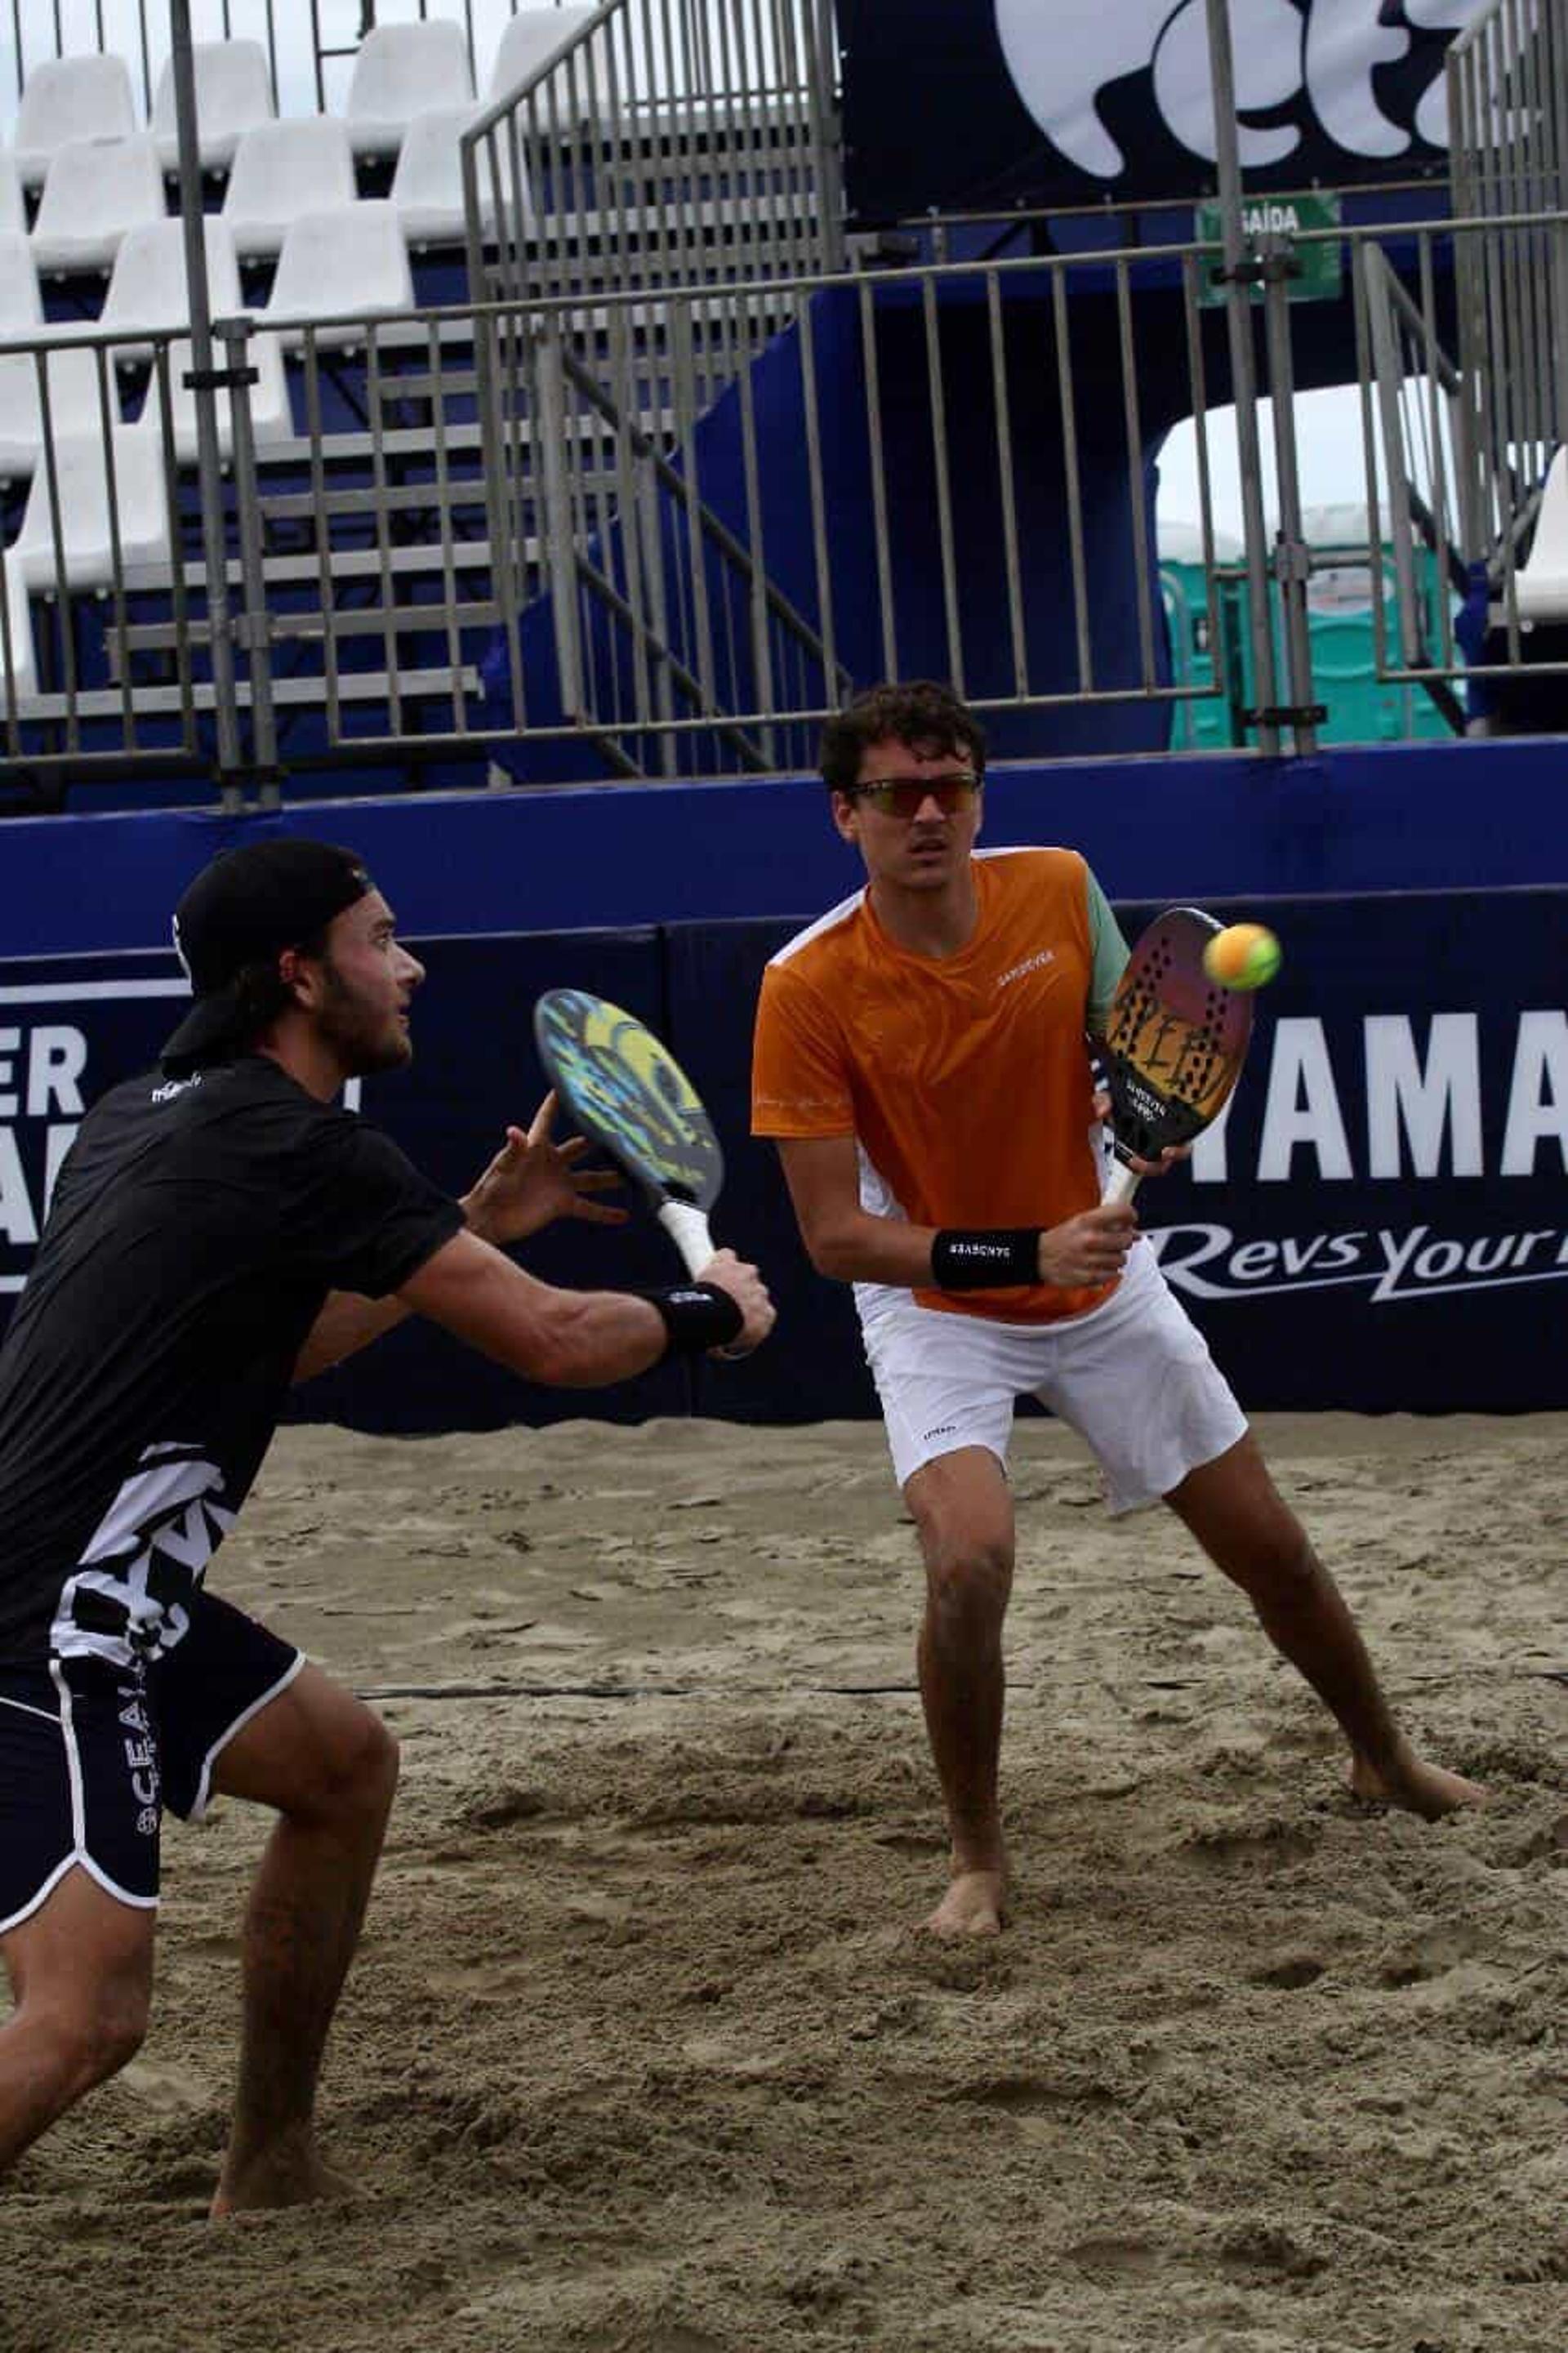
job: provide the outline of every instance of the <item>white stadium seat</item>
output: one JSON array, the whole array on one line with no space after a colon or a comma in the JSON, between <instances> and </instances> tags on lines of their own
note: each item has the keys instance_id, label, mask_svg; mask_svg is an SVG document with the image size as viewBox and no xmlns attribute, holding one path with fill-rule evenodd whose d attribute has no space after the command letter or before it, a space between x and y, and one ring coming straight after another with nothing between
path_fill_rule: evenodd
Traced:
<instances>
[{"instance_id":1,"label":"white stadium seat","mask_svg":"<svg viewBox=\"0 0 1568 2353\"><path fill-rule=\"evenodd\" d=\"M44 316L36 265L30 241L25 232L10 229L0 231L0 340L29 336L40 326Z\"/></svg>"},{"instance_id":2,"label":"white stadium seat","mask_svg":"<svg viewBox=\"0 0 1568 2353\"><path fill-rule=\"evenodd\" d=\"M31 477L39 441L36 364L30 353L0 357L0 482ZM0 341L18 340L44 334L43 310L30 246L25 235L9 230L0 235Z\"/></svg>"},{"instance_id":3,"label":"white stadium seat","mask_svg":"<svg viewBox=\"0 0 1568 2353\"><path fill-rule=\"evenodd\" d=\"M247 345L247 364L257 371L258 380L248 387L253 438L258 448L287 438L293 434L293 421L281 346L277 335L263 332L252 336ZM195 393L183 382L193 364L189 340L180 339L170 346L168 396L175 461L182 467L195 466L199 455ZM162 396L156 377L150 382L144 405L132 431L160 440L162 434ZM233 455L232 407L228 392L218 391L216 415L219 454L226 464ZM215 364L223 365L223 349L215 349Z\"/></svg>"},{"instance_id":4,"label":"white stadium seat","mask_svg":"<svg viewBox=\"0 0 1568 2353\"><path fill-rule=\"evenodd\" d=\"M490 76L487 97L491 103L508 95L547 66L582 27L597 13L595 5L579 3L557 7L535 5L520 8L510 20L501 37Z\"/></svg>"},{"instance_id":5,"label":"white stadium seat","mask_svg":"<svg viewBox=\"0 0 1568 2353\"><path fill-rule=\"evenodd\" d=\"M26 207L21 181L14 155L7 150L0 150L0 234L26 231Z\"/></svg>"},{"instance_id":6,"label":"white stadium seat","mask_svg":"<svg viewBox=\"0 0 1568 2353\"><path fill-rule=\"evenodd\" d=\"M1556 449L1549 466L1528 559L1517 574L1515 582L1518 613L1522 621L1560 621L1568 617L1568 446ZM1500 615L1507 609L1499 606Z\"/></svg>"},{"instance_id":7,"label":"white stadium seat","mask_svg":"<svg viewBox=\"0 0 1568 2353\"><path fill-rule=\"evenodd\" d=\"M410 245L461 241L466 233L460 140L473 116L473 108L421 114L409 125L392 181L389 200L397 211ZM477 157L481 219L486 235L493 233L494 211L489 142L484 142ZM512 176L511 146L502 130L498 130L494 142L504 188L510 189Z\"/></svg>"},{"instance_id":8,"label":"white stadium seat","mask_svg":"<svg viewBox=\"0 0 1568 2353\"><path fill-rule=\"evenodd\" d=\"M231 163L239 139L247 130L274 119L276 112L266 51L260 43L244 38L194 44L193 57L200 164L205 171L225 168ZM178 159L177 121L173 59L163 64L150 122L164 167L173 169Z\"/></svg>"},{"instance_id":9,"label":"white stadium seat","mask_svg":"<svg viewBox=\"0 0 1568 2353\"><path fill-rule=\"evenodd\" d=\"M344 126L333 117L311 116L258 125L244 133L237 145L222 211L240 259L279 254L289 225L299 216L354 203L357 192L353 153Z\"/></svg>"},{"instance_id":10,"label":"white stadium seat","mask_svg":"<svg viewBox=\"0 0 1568 2353\"><path fill-rule=\"evenodd\" d=\"M8 557L26 588L37 595L55 592L62 568L68 588L109 588L114 582L114 542L110 527L108 469L102 435L85 434L61 438L56 447L54 470L59 504L60 535L57 553L47 470L41 467L35 475L19 535ZM161 449L154 438L121 426L112 435L113 491L121 565L124 569L171 563L168 501Z\"/></svg>"},{"instance_id":11,"label":"white stadium seat","mask_svg":"<svg viewBox=\"0 0 1568 2353\"><path fill-rule=\"evenodd\" d=\"M101 433L63 438L55 447L54 485L58 504L59 533L57 546L48 473L41 465L34 478L18 538L5 557L4 594L11 628L13 660L7 670L0 640L0 718L5 717L6 676L18 702L37 694L36 655L28 596L54 596L63 581L67 590L112 587L115 575L106 451ZM172 551L165 479L159 448L121 427L113 430L113 500L122 575L138 566L172 565Z\"/></svg>"},{"instance_id":12,"label":"white stadium seat","mask_svg":"<svg viewBox=\"0 0 1568 2353\"><path fill-rule=\"evenodd\" d=\"M110 269L128 228L167 217L163 177L154 143L148 133L130 138L88 142L59 148L50 163L32 234L33 257L40 273Z\"/></svg>"},{"instance_id":13,"label":"white stadium seat","mask_svg":"<svg viewBox=\"0 0 1568 2353\"><path fill-rule=\"evenodd\" d=\"M36 656L29 604L26 586L8 554L5 560L3 596L10 632L9 659L4 638L0 637L0 723L9 715L9 702L22 704L37 694Z\"/></svg>"},{"instance_id":14,"label":"white stadium seat","mask_svg":"<svg viewBox=\"0 0 1568 2353\"><path fill-rule=\"evenodd\" d=\"M288 229L271 291L268 315L280 320L350 318L354 314L413 309L414 290L404 233L395 207L386 200L367 200L300 217ZM364 329L347 325L316 335L318 347L335 350L364 343ZM303 326L279 330L288 348L300 348L306 340Z\"/></svg>"},{"instance_id":15,"label":"white stadium seat","mask_svg":"<svg viewBox=\"0 0 1568 2353\"><path fill-rule=\"evenodd\" d=\"M130 232L121 248L98 325L102 328L141 332L186 326L190 314L182 220L171 219ZM292 433L292 417L281 351L274 335L252 336L247 363L258 370L258 382L248 388L253 430L258 443L274 442ZM212 320L238 316L244 309L237 263L230 233L221 215L204 216L209 306ZM195 464L197 454L195 395L182 380L193 364L190 343L183 338L170 346L168 396L176 459L181 465ZM155 380L150 384L136 429L150 432L161 430L162 396ZM217 406L220 452L226 459L232 454L231 406L227 393L220 392ZM138 342L115 346L116 360L147 361L152 357L151 345ZM214 343L214 365L223 365L225 346Z\"/></svg>"},{"instance_id":16,"label":"white stadium seat","mask_svg":"<svg viewBox=\"0 0 1568 2353\"><path fill-rule=\"evenodd\" d=\"M190 316L184 224L178 217L168 217L128 230L117 255L98 325L127 334L187 325ZM214 318L235 315L243 309L237 262L228 226L219 215L203 218L210 315ZM148 346L129 344L114 353L117 360L146 360Z\"/></svg>"},{"instance_id":17,"label":"white stadium seat","mask_svg":"<svg viewBox=\"0 0 1568 2353\"><path fill-rule=\"evenodd\" d=\"M474 91L465 33L456 18L431 18L375 27L366 33L356 54L343 115L356 156L396 154L409 122L424 112L473 107Z\"/></svg>"},{"instance_id":18,"label":"white stadium seat","mask_svg":"<svg viewBox=\"0 0 1568 2353\"><path fill-rule=\"evenodd\" d=\"M47 414L47 433L57 443L82 436L101 438L104 410L99 364L95 353L65 338L50 343L43 357L42 384L36 354L13 354L0 361L0 479L25 479L37 474L42 464ZM107 388L110 425L120 423L118 393L110 368ZM31 332L41 340L48 330L36 326Z\"/></svg>"},{"instance_id":19,"label":"white stadium seat","mask_svg":"<svg viewBox=\"0 0 1568 2353\"><path fill-rule=\"evenodd\" d=\"M44 438L38 364L33 353L0 355L0 481L28 480L37 470ZM101 432L102 417L98 364L91 352L73 348L69 336L62 333L47 353L44 368L50 432L57 438ZM0 340L43 342L52 334L46 323L28 239L13 232L0 236ZM118 409L111 379L110 389L111 422L117 420Z\"/></svg>"},{"instance_id":20,"label":"white stadium seat","mask_svg":"<svg viewBox=\"0 0 1568 2353\"><path fill-rule=\"evenodd\" d=\"M129 138L140 128L126 60L115 54L90 54L43 61L28 69L12 140L18 169L25 186L35 187L45 180L52 156L62 147L89 140Z\"/></svg>"}]
</instances>

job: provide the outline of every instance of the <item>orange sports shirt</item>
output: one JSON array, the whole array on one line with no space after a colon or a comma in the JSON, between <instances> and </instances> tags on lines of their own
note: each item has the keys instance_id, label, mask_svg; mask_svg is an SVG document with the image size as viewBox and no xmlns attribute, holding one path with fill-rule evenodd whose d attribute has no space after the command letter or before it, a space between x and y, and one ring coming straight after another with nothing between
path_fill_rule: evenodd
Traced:
<instances>
[{"instance_id":1,"label":"orange sports shirt","mask_svg":"<svg viewBox=\"0 0 1568 2353\"><path fill-rule=\"evenodd\" d=\"M757 1014L752 1077L752 1133L775 1139L854 1136L859 1148L861 1204L870 1211L935 1228L1049 1228L1100 1200L1085 1033L1095 960L1089 904L1092 881L1083 858L1064 849L1021 849L974 853L979 918L973 938L958 955L941 960L903 950L884 934L863 890L795 936L767 965ZM1089 1288L1021 1287L960 1293L917 1290L921 1306L1014 1323L1047 1323L1084 1313L1109 1295L1115 1283Z\"/></svg>"}]
</instances>

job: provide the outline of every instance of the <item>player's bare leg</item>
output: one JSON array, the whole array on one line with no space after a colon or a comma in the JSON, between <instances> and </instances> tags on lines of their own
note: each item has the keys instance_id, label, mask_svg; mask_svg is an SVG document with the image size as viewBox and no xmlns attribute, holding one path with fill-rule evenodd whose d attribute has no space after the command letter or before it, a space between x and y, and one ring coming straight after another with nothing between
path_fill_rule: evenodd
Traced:
<instances>
[{"instance_id":1,"label":"player's bare leg","mask_svg":"<svg viewBox=\"0 0 1568 2353\"><path fill-rule=\"evenodd\" d=\"M0 2032L0 2175L56 2120L89 2091L118 2072L134 2056L145 2031L152 1987L155 1913L115 1899L79 1865L68 1872L41 1907L0 1940L14 1997L14 2011Z\"/></svg>"},{"instance_id":2,"label":"player's bare leg","mask_svg":"<svg viewBox=\"0 0 1568 2353\"><path fill-rule=\"evenodd\" d=\"M360 1932L396 1781L397 1746L379 1717L309 1665L231 1743L219 1757L214 1785L225 1793L262 1802L279 1811L247 1907L244 1936L244 2030L235 2116L212 2211L215 2215L348 2195L352 2186L324 2163L315 2147L312 2117L317 2083L327 2033Z\"/></svg>"},{"instance_id":3,"label":"player's bare leg","mask_svg":"<svg viewBox=\"0 0 1568 2353\"><path fill-rule=\"evenodd\" d=\"M926 1572L926 1605L916 1653L926 1726L944 1799L952 1841L950 1887L924 1926L941 1936L996 1936L1005 1919L1006 1864L997 1799L997 1774L1005 1696L1002 1627L1011 1586L1014 1552L1013 1504L1000 1464L985 1449L967 1448L936 1459L913 1474L903 1490L920 1535Z\"/></svg>"},{"instance_id":4,"label":"player's bare leg","mask_svg":"<svg viewBox=\"0 0 1568 2353\"><path fill-rule=\"evenodd\" d=\"M1194 1471L1165 1498L1218 1567L1246 1592L1271 1641L1310 1683L1339 1722L1352 1746L1351 1788L1362 1799L1401 1807L1429 1820L1486 1799L1480 1786L1418 1757L1394 1718L1348 1607L1274 1484L1255 1440L1249 1434L1218 1459Z\"/></svg>"}]
</instances>

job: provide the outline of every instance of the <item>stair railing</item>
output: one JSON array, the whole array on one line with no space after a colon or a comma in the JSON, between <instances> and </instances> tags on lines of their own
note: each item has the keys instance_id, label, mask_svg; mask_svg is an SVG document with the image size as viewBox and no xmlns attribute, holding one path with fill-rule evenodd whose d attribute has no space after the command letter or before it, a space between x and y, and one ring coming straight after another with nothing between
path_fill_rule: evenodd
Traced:
<instances>
[{"instance_id":1,"label":"stair railing","mask_svg":"<svg viewBox=\"0 0 1568 2353\"><path fill-rule=\"evenodd\" d=\"M552 291L615 290L834 272L844 262L833 0L603 0L603 5L560 9L560 36L536 69L515 89L479 112L461 140L470 294L513 303Z\"/></svg>"}]
</instances>

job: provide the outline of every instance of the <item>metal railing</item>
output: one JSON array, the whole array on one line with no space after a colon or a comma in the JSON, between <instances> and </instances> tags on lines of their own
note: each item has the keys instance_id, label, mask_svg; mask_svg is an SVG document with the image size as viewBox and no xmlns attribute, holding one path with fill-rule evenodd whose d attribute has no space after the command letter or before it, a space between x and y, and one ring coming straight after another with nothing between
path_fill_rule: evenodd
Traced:
<instances>
[{"instance_id":1,"label":"metal railing","mask_svg":"<svg viewBox=\"0 0 1568 2353\"><path fill-rule=\"evenodd\" d=\"M556 294L766 280L837 269L843 259L832 0L718 0L718 5L671 7L668 0L602 0L517 90L480 111L462 137L470 293L515 303Z\"/></svg>"},{"instance_id":2,"label":"metal railing","mask_svg":"<svg viewBox=\"0 0 1568 2353\"><path fill-rule=\"evenodd\" d=\"M791 280L720 291L710 285L589 301L481 306L473 313L489 496L489 539L511 715L534 738L588 737L628 772L773 766L802 751L858 677L935 670L987 711L1225 694L1226 676L1193 689L1173 681L1165 659L1138 384L1157 348L1164 375L1179 374L1202 437L1208 402L1197 252L1184 248L1080 261L1055 259ZM1076 277L1099 279L1114 320L1120 370L1114 421L1107 421L1104 380L1086 381ZM1109 501L1121 515L1115 591L1094 567ZM1154 267L1162 302L1141 327L1134 273ZM1037 527L1043 501L1066 516L1058 539ZM1205 488L1201 530L1212 549L1212 514ZM547 659L538 618L548 603Z\"/></svg>"},{"instance_id":3,"label":"metal railing","mask_svg":"<svg viewBox=\"0 0 1568 2353\"><path fill-rule=\"evenodd\" d=\"M1468 556L1477 529L1469 419L1460 372L1441 341L1431 242L1421 245L1413 291L1378 245L1363 241L1354 248L1356 307L1369 535L1381 543L1385 533L1393 555L1392 596L1386 578L1373 608L1379 675L1429 673L1436 661L1450 671L1458 665L1451 607L1444 602L1436 617L1438 643L1434 649L1422 551L1437 555L1456 596L1465 593Z\"/></svg>"},{"instance_id":4,"label":"metal railing","mask_svg":"<svg viewBox=\"0 0 1568 2353\"><path fill-rule=\"evenodd\" d=\"M1454 215L1489 226L1462 239L1458 251L1457 364L1468 419L1466 457L1471 478L1464 547L1470 560L1512 560L1505 554L1531 522L1551 457L1568 436L1568 252L1552 217L1568 210L1568 0L1495 0L1452 44L1447 61Z\"/></svg>"},{"instance_id":5,"label":"metal railing","mask_svg":"<svg viewBox=\"0 0 1568 2353\"><path fill-rule=\"evenodd\" d=\"M1540 659L1528 639L1542 618L1568 624L1568 599L1560 587L1542 611L1530 596L1530 559L1542 512L1543 486L1554 441L1523 442L1500 464L1495 419L1446 340L1453 318L1447 275L1436 267L1442 247L1452 244L1454 282L1483 276L1499 241L1518 227L1553 274L1568 268L1568 212L1465 224L1417 237L1415 262L1400 272L1371 239L1358 241L1355 280L1368 511L1393 554L1388 586L1374 613L1380 675L1394 682L1515 677L1524 666L1541 675L1559 675L1568 664ZM1434 601L1424 557L1436 555L1450 596ZM1460 642L1460 611L1468 601L1473 631L1468 645Z\"/></svg>"},{"instance_id":6,"label":"metal railing","mask_svg":"<svg viewBox=\"0 0 1568 2353\"><path fill-rule=\"evenodd\" d=\"M670 318L671 375L668 385L640 384L626 308L611 313L604 383L573 353L570 316L553 315L526 342L547 460L540 474L556 688L563 718L591 735L621 774L764 772L812 755L805 726L845 701L854 683L818 628L768 575L760 554L755 474L746 458L747 512L728 521L702 495L690 361L679 312ZM560 451L585 445L602 448L603 464L561 463ZM522 678L521 639L509 633L507 675ZM659 407L672 391L673 417Z\"/></svg>"},{"instance_id":7,"label":"metal railing","mask_svg":"<svg viewBox=\"0 0 1568 2353\"><path fill-rule=\"evenodd\" d=\"M420 759L505 738L583 745L586 766L652 773L752 769L793 762L855 680L921 671L945 675L986 712L1229 696L1224 666L1199 686L1173 678L1166 659L1142 390L1157 366L1165 400L1197 419L1202 547L1214 553L1207 436L1213 343L1200 309L1205 255L1188 247L858 274L542 303L461 305L338 322L223 321L226 580L249 765L265 778L291 757ZM183 710L182 754L200 758L214 691L192 484L184 480L168 420L169 555L111 571L112 649L122 723L108 742L106 690L42 658L37 701L7 698L13 757L77 766L163 751L142 722ZM257 448L247 370L260 335L296 346L293 430ZM182 364L163 336L150 396L170 406ZM715 350L733 375L716 402L706 354ZM1223 642L1212 579L1207 634ZM43 341L12 348L37 366Z\"/></svg>"},{"instance_id":8,"label":"metal railing","mask_svg":"<svg viewBox=\"0 0 1568 2353\"><path fill-rule=\"evenodd\" d=\"M318 557L317 594L300 628L321 649L328 749L399 751L524 734L541 745L585 737L611 770L626 774L669 764L647 741L665 726L711 738L713 768L763 768L771 755L743 724L742 665L711 658L719 639L740 646L742 616L758 616L773 675L810 681L813 707L828 708L842 693L816 632L762 573L760 563L664 454L674 427L669 387L638 373L632 302L607 305L612 393L574 355L561 310L517 313L500 305L435 310L365 322L365 417L357 432L328 431L337 330L308 333L301 353L310 491L259 498L262 516L304 526ZM716 636L693 635L659 533L674 529L713 580L704 612ZM342 709L349 658L374 648L386 693L384 724ZM630 706L607 683L625 665L639 684ZM344 561L355 568L352 603L343 597Z\"/></svg>"},{"instance_id":9,"label":"metal railing","mask_svg":"<svg viewBox=\"0 0 1568 2353\"><path fill-rule=\"evenodd\" d=\"M220 481L216 513L194 478L195 427L184 339L55 335L0 345L0 366L40 384L37 470L9 493L22 522L0 597L0 746L14 774L103 776L142 762L215 767L230 793L272 781L289 756L331 761L387 755L412 767L445 745L474 751L495 735L589 739L612 770L659 764L663 753L621 727L622 700L608 682L624 659L667 718L713 729L714 766L760 769L773 752L731 717L758 700L742 678L757 648L763 649L763 705L783 681L788 702L826 709L846 691L814 631L665 454L671 411L632 401L631 305L613 305L618 406L540 319L468 306L343 318L218 321ZM677 501L677 533L712 575L706 638L659 604L664 577L647 517ZM295 422L258 440L252 369L261 345L290 348ZM223 698L218 654L232 660L242 753L220 757L211 723ZM489 349L502 439L489 441L479 416L477 356ZM557 674L551 659L579 596L592 608L578 658ZM213 625L202 540L216 527L225 607ZM508 533L498 562L488 533L498 474L508 483ZM597 726L576 681L590 677L607 717ZM502 341L520 368L493 358Z\"/></svg>"},{"instance_id":10,"label":"metal railing","mask_svg":"<svg viewBox=\"0 0 1568 2353\"><path fill-rule=\"evenodd\" d=\"M273 797L280 759L303 744L310 756L357 755L357 723L391 712L376 740L405 732L416 747L430 706L447 699L463 726L498 609L489 591L484 460L473 412L472 365L445 370L440 313L385 320L219 320L213 333L223 360L216 420L221 470L215 497L202 495L189 340L170 332L50 334L0 345L0 378L11 423L36 384L37 448L32 468L0 491L16 518L0 611L0 765L44 788L57 775L90 779L140 765L216 774L232 802L249 783ZM254 405L255 362L280 383L280 343L295 345L293 401L304 427Z\"/></svg>"},{"instance_id":11,"label":"metal railing","mask_svg":"<svg viewBox=\"0 0 1568 2353\"><path fill-rule=\"evenodd\" d=\"M680 353L713 313L711 294L668 297L675 461L686 493L717 504L766 579L781 584L820 639L829 669L868 675L941 674L983 711L1181 698L1165 668L1156 624L1158 572L1151 505L1145 497L1138 378L1147 345L1138 328L1130 257L1119 257L1110 276L1121 365L1115 424L1103 415L1105 386L1081 385L1072 264L1057 259L863 274L836 285L817 280L772 290L784 332L712 414L682 398ZM1091 572L1088 507L1103 507L1112 483L1123 500L1122 574L1133 589L1121 605ZM1179 281L1182 366L1200 425L1207 407L1195 255L1171 256ZM745 721L817 722L825 707L785 701L758 647L749 672L760 698ZM1048 567L1033 520L1041 501L1061 501L1066 541ZM680 582L686 604L700 614L700 567ZM1205 497L1201 528L1212 544L1212 519Z\"/></svg>"},{"instance_id":12,"label":"metal railing","mask_svg":"<svg viewBox=\"0 0 1568 2353\"><path fill-rule=\"evenodd\" d=\"M225 638L232 654L247 772L374 759L416 775L437 759L519 743L542 775L720 773L794 765L849 686L881 675L944 674L985 713L1237 702L1237 677L1182 678L1168 666L1148 458L1161 420L1184 409L1195 418L1206 638L1223 657L1210 420L1226 344L1202 296L1212 255L1184 246L795 278L769 283L437 307L347 321L219 321ZM0 365L39 384L39 455L0 603L0 750L11 773L106 775L128 765L211 768L216 687L181 338L83 333L62 351L58 330L0 347ZM1514 225L1499 219L1342 231L1356 308L1369 544L1378 582L1379 674L1430 691L1469 672L1454 614L1479 531L1467 386L1453 354L1453 290L1466 239L1490 240ZM292 346L293 418L259 444L247 369L266 337ZM1493 665L1529 658L1527 615L1502 627L1529 543L1507 533L1492 550ZM1278 525L1265 588L1270 645L1283 666L1285 589L1310 578L1312 555ZM81 437L97 443L105 522L89 559L77 528ZM1315 333L1315 311L1284 304L1267 363ZM1528 223L1558 261L1568 215ZM1442 551L1451 595L1433 598L1426 549Z\"/></svg>"},{"instance_id":13,"label":"metal railing","mask_svg":"<svg viewBox=\"0 0 1568 2353\"><path fill-rule=\"evenodd\" d=\"M0 593L0 742L7 759L37 775L122 765L141 756L177 767L199 760L198 719L212 695L199 681L193 652L205 629L185 569L174 559L193 528L177 493L180 458L194 459L193 424L180 378L190 362L185 340L166 334L126 338L85 332L0 346L8 416L31 408L37 432L28 471L0 485L0 498L17 512ZM173 619L169 658L152 670L130 659L130 647L151 574ZM140 385L140 414L128 424L121 404L122 370Z\"/></svg>"}]
</instances>

